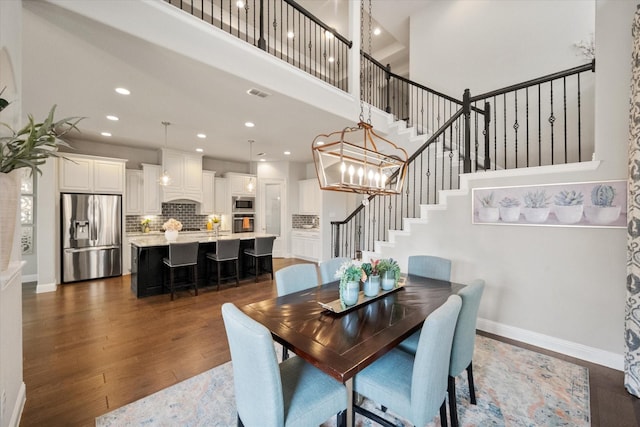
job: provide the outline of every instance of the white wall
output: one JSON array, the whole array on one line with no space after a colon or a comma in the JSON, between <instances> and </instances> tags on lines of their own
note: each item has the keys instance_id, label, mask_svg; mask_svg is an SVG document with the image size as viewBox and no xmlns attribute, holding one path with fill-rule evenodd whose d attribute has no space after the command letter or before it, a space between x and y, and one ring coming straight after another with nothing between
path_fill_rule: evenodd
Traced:
<instances>
[{"instance_id":1,"label":"white wall","mask_svg":"<svg viewBox=\"0 0 640 427\"><path fill-rule=\"evenodd\" d=\"M427 7L410 17L410 78L442 92L461 99L464 89L468 88L475 95L579 65L589 61L575 54L579 51L572 45L582 40L589 40L594 30L595 0L574 0L552 1L528 0L509 1L493 0L451 0L428 2Z\"/></svg>"},{"instance_id":2,"label":"white wall","mask_svg":"<svg viewBox=\"0 0 640 427\"><path fill-rule=\"evenodd\" d=\"M393 243L381 245L381 256L398 258L406 270L407 255L422 253L444 256L453 259L452 280L466 282L478 277L486 278L487 286L480 310L480 328L602 364L622 369L623 338L626 276L626 229L549 227L471 224L471 188L589 181L626 178L626 146L628 126L629 76L631 53L631 25L636 5L633 1L599 0L597 4L596 35L598 52L607 52L597 56L596 89L596 157L603 161L500 172L489 172L465 176L462 189L443 198L447 211L429 211L428 224L412 224L410 236L398 235ZM451 13L446 3L441 1L443 12ZM556 5L564 2L547 2Z\"/></svg>"}]
</instances>

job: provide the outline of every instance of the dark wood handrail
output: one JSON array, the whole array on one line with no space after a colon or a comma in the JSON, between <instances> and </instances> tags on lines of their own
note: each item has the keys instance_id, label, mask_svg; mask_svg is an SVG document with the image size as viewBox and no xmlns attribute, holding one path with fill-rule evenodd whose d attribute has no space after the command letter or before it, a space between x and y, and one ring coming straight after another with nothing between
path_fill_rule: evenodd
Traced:
<instances>
[{"instance_id":1,"label":"dark wood handrail","mask_svg":"<svg viewBox=\"0 0 640 427\"><path fill-rule=\"evenodd\" d=\"M581 73L587 71L595 71L595 59L590 63L586 64L558 72L510 86L470 97L470 102L474 102L494 97L518 90L537 85L561 78Z\"/></svg>"},{"instance_id":2,"label":"dark wood handrail","mask_svg":"<svg viewBox=\"0 0 640 427\"><path fill-rule=\"evenodd\" d=\"M298 11L318 25L324 29L332 33L337 39L341 41L345 44L350 48L353 46L353 42L347 39L340 34L333 28L329 27L325 24L319 19L310 12L304 8L299 4L293 0L282 0L286 3L293 7Z\"/></svg>"}]
</instances>

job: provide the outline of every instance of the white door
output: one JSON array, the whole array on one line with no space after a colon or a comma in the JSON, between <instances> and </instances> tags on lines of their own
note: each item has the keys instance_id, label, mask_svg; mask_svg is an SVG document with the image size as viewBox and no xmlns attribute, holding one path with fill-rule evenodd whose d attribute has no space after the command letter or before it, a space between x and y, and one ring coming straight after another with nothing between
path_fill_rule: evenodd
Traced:
<instances>
[{"instance_id":1,"label":"white door","mask_svg":"<svg viewBox=\"0 0 640 427\"><path fill-rule=\"evenodd\" d=\"M286 224L286 186L284 180L270 179L261 179L259 182L260 190L258 194L260 195L259 200L260 205L258 222L260 226L259 232L276 235L272 253L274 257L284 257L287 252L287 245L284 231Z\"/></svg>"}]
</instances>

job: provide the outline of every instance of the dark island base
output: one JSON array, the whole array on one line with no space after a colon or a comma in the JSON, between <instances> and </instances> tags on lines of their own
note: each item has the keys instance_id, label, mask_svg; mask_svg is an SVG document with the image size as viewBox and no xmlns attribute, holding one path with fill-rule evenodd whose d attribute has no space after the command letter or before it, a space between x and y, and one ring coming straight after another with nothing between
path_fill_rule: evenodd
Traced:
<instances>
[{"instance_id":1,"label":"dark island base","mask_svg":"<svg viewBox=\"0 0 640 427\"><path fill-rule=\"evenodd\" d=\"M163 262L163 258L168 257L168 246L139 247L134 244L131 249L131 290L138 298L161 294L169 292L168 282L169 278L168 269ZM217 268L216 263L206 258L207 253L215 252L216 242L200 243L198 254L198 288L217 286ZM239 268L239 280L255 279L255 272L252 258L244 254L244 249L253 247L254 239L240 241ZM175 283L179 286L190 281L191 268L178 268L175 272ZM230 276L234 268L230 261L221 265L221 277ZM266 273L270 267L269 259L261 259L260 274ZM221 286L235 286L235 279L221 280ZM163 287L163 280L167 281Z\"/></svg>"}]
</instances>

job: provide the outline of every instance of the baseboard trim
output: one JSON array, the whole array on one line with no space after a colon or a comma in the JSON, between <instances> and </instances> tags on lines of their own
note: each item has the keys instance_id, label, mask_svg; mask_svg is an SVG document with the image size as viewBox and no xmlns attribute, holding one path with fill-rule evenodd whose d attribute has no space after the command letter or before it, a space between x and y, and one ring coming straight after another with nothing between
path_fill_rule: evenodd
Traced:
<instances>
[{"instance_id":1,"label":"baseboard trim","mask_svg":"<svg viewBox=\"0 0 640 427\"><path fill-rule=\"evenodd\" d=\"M522 342L566 355L621 371L624 369L624 358L622 354L618 354L576 343L526 330L479 318L477 324L479 330Z\"/></svg>"},{"instance_id":2,"label":"baseboard trim","mask_svg":"<svg viewBox=\"0 0 640 427\"><path fill-rule=\"evenodd\" d=\"M57 284L54 282L50 283L40 284L38 284L36 288L36 293L55 292L57 288Z\"/></svg>"},{"instance_id":3,"label":"baseboard trim","mask_svg":"<svg viewBox=\"0 0 640 427\"><path fill-rule=\"evenodd\" d=\"M21 421L21 417L24 407L26 400L26 387L24 382L22 382L20 388L14 407L12 415L8 426L15 427L19 427L20 421Z\"/></svg>"},{"instance_id":4,"label":"baseboard trim","mask_svg":"<svg viewBox=\"0 0 640 427\"><path fill-rule=\"evenodd\" d=\"M35 282L37 282L38 278L38 275L36 274L24 275L23 273L22 278L22 283Z\"/></svg>"}]
</instances>

